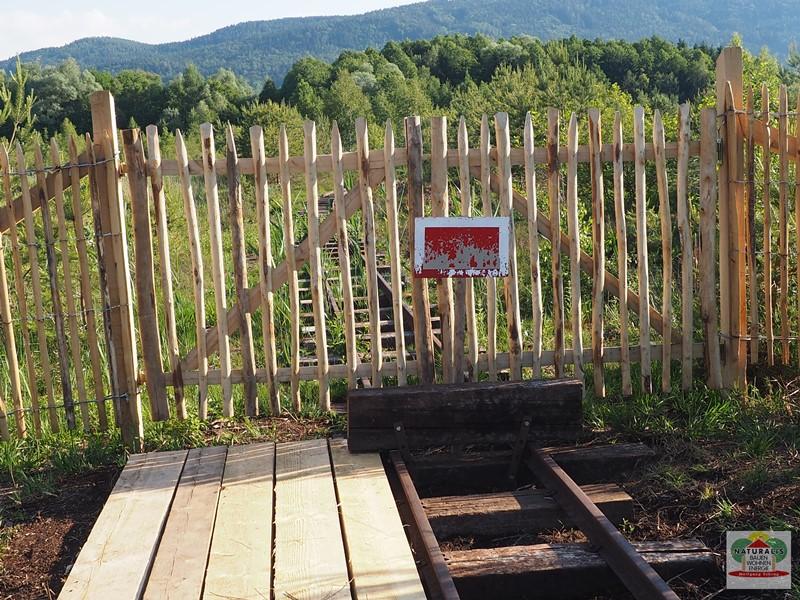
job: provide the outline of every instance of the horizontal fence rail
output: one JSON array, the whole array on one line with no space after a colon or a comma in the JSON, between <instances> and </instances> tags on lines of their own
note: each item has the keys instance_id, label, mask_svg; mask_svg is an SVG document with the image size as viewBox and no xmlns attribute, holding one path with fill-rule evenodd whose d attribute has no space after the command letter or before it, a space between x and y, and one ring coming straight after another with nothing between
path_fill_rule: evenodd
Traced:
<instances>
[{"instance_id":1,"label":"horizontal fence rail","mask_svg":"<svg viewBox=\"0 0 800 600\"><path fill-rule=\"evenodd\" d=\"M261 126L246 131L202 125L199 133L115 130L113 98L106 91L92 95L93 133L60 149L59 142L0 150L3 201L0 216L0 315L6 371L0 401L0 436L10 437L10 419L18 436L65 428L108 429L111 418L134 448L142 434L143 412L151 419L276 414L313 396L324 411L349 387L578 375L597 396L672 389L674 376L686 391L699 376L713 388L743 384L747 362L788 363L800 306L789 300L793 278L800 284L800 266L791 271L790 238L800 239L800 186L795 185L799 146L790 131L787 88L778 91L777 113L765 87L758 112L754 93L743 94L740 51L726 48L718 63L718 107L696 111L683 104L674 115L602 112L569 115L550 108L543 126L529 115L520 131L511 126L507 115L484 116L479 129L470 130L464 120L408 118L399 130L356 121L352 148L344 150L339 124L326 131L306 121L300 156L288 150L299 147L282 126L277 140L265 140ZM411 276L416 216L510 216L512 224L509 276L499 279L423 280ZM606 369L619 369L621 387L609 386ZM789 205L795 192L794 237ZM278 148L277 156L266 156L265 143Z\"/></svg>"}]
</instances>

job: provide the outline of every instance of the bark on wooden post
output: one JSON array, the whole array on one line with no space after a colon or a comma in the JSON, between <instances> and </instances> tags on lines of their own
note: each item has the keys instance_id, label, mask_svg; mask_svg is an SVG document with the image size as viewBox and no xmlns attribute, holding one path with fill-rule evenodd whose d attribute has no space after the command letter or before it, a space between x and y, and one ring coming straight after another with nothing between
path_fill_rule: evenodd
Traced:
<instances>
[{"instance_id":1,"label":"bark on wooden post","mask_svg":"<svg viewBox=\"0 0 800 600\"><path fill-rule=\"evenodd\" d=\"M603 325L605 280L605 215L604 208L605 202L603 182L601 118L599 110L589 109L589 124L590 165L592 198L592 232L594 265L592 315L592 343L593 371L595 394L599 397L605 397L604 360L604 329ZM671 327L668 322L665 331L670 331Z\"/></svg>"},{"instance_id":2,"label":"bark on wooden post","mask_svg":"<svg viewBox=\"0 0 800 600\"><path fill-rule=\"evenodd\" d=\"M58 280L58 270L54 239L52 218L49 205L49 196L45 179L43 155L40 145L35 146L35 163L37 174L37 188L45 242L46 267L51 297L57 345L59 372L67 427L71 430L75 430L75 422L74 401L69 370L69 359L64 322L64 316Z\"/></svg>"},{"instance_id":3,"label":"bark on wooden post","mask_svg":"<svg viewBox=\"0 0 800 600\"><path fill-rule=\"evenodd\" d=\"M149 125L146 129L148 156L147 163L157 229L161 284L163 296L163 311L165 315L169 362L175 398L176 413L179 419L187 418L175 312L175 304L172 280L172 271L167 212L162 173L160 145L157 125Z\"/></svg>"},{"instance_id":4,"label":"bark on wooden post","mask_svg":"<svg viewBox=\"0 0 800 600\"><path fill-rule=\"evenodd\" d=\"M252 307L248 306L248 283L242 200L241 178L239 168L239 163L232 126L228 124L226 131L226 158L230 225L232 238L232 250L235 286L240 314L240 340L244 378L245 410L248 417L258 416L257 388L255 374L255 363L251 317Z\"/></svg>"},{"instance_id":5,"label":"bark on wooden post","mask_svg":"<svg viewBox=\"0 0 800 600\"><path fill-rule=\"evenodd\" d=\"M517 272L516 247L516 238L513 217L513 191L510 152L510 135L508 114L500 112L495 115L495 128L496 134L498 178L500 185L498 197L501 216L510 217L510 228L509 267L508 276L504 278L504 286L508 335L510 377L511 381L520 381L522 377L522 339Z\"/></svg>"},{"instance_id":6,"label":"bark on wooden post","mask_svg":"<svg viewBox=\"0 0 800 600\"><path fill-rule=\"evenodd\" d=\"M130 192L133 216L136 275L137 309L142 347L147 389L153 420L168 420L169 412L163 375L161 349L156 303L153 252L153 239L147 188L146 162L139 130L127 129L122 132L125 157L128 170L127 176Z\"/></svg>"},{"instance_id":7,"label":"bark on wooden post","mask_svg":"<svg viewBox=\"0 0 800 600\"><path fill-rule=\"evenodd\" d=\"M719 136L722 142L722 161L718 173L719 182L720 248L720 331L723 343L722 366L724 388L745 384L746 361L741 334L746 331L746 307L744 277L744 187L743 136L737 127L736 104L741 105L743 96L742 48L730 47L724 49L716 61L716 108L718 117L725 116L720 125Z\"/></svg>"},{"instance_id":8,"label":"bark on wooden post","mask_svg":"<svg viewBox=\"0 0 800 600\"><path fill-rule=\"evenodd\" d=\"M422 135L420 118L416 116L405 119L406 146L408 161L408 234L410 258L412 263L415 243L415 218L424 216L422 145ZM414 348L419 367L417 368L421 384L432 384L434 380L433 342L430 317L430 303L426 280L412 277L412 299L414 315Z\"/></svg>"},{"instance_id":9,"label":"bark on wooden post","mask_svg":"<svg viewBox=\"0 0 800 600\"><path fill-rule=\"evenodd\" d=\"M107 91L97 91L90 98L96 161L103 162L96 179L102 230L103 259L108 292L111 348L117 368L112 371L112 378L121 409L120 423L124 445L139 451L143 432L140 398L136 381L138 364L134 334L131 284L126 227L122 201L122 190L119 175L119 148L113 96Z\"/></svg>"},{"instance_id":10,"label":"bark on wooden post","mask_svg":"<svg viewBox=\"0 0 800 600\"><path fill-rule=\"evenodd\" d=\"M722 387L722 376L720 362L720 344L718 322L718 308L716 296L716 238L717 226L715 206L716 198L716 171L717 163L716 140L716 116L715 109L709 108L701 112L700 134L701 138L700 163L700 229L701 251L699 270L700 274L701 311L706 349L706 360L708 375L707 381L710 388L717 389Z\"/></svg>"}]
</instances>

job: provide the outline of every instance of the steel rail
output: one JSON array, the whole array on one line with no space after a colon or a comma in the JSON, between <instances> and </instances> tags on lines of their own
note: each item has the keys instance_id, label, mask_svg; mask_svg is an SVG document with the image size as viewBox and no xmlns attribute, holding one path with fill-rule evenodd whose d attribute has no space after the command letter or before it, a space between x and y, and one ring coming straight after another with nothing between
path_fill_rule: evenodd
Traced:
<instances>
[{"instance_id":1,"label":"steel rail","mask_svg":"<svg viewBox=\"0 0 800 600\"><path fill-rule=\"evenodd\" d=\"M639 600L679 600L678 596L633 547L618 530L581 489L552 458L538 449L532 449L526 463L538 480L551 492L558 503L580 528L626 587Z\"/></svg>"},{"instance_id":2,"label":"steel rail","mask_svg":"<svg viewBox=\"0 0 800 600\"><path fill-rule=\"evenodd\" d=\"M459 596L443 555L402 456L398 451L392 451L389 456L398 478L403 496L420 539L422 547L417 549L423 554L433 573L433 581L427 582L433 594L444 600L460 600Z\"/></svg>"}]
</instances>

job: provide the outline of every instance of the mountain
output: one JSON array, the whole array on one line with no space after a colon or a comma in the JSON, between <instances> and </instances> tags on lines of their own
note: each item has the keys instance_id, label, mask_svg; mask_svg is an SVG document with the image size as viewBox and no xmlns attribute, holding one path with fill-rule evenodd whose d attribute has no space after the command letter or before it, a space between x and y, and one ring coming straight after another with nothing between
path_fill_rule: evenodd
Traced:
<instances>
[{"instance_id":1,"label":"mountain","mask_svg":"<svg viewBox=\"0 0 800 600\"><path fill-rule=\"evenodd\" d=\"M544 39L569 37L635 40L656 35L669 40L720 45L729 41L735 32L742 34L746 45L754 51L764 46L783 57L800 30L800 13L794 0L581 0L430 0L423 2L351 16L310 17L248 22L233 25L187 41L158 44L146 44L120 38L85 38L57 48L46 48L21 54L22 60L54 65L72 57L85 67L114 71L135 68L156 72L167 80L181 72L188 63L194 63L207 76L222 67L229 68L258 86L269 75L279 84L295 60L308 54L331 61L344 50L380 47L389 40L423 39L447 33L484 34L494 37L529 35ZM13 68L13 58L0 64L6 70Z\"/></svg>"}]
</instances>

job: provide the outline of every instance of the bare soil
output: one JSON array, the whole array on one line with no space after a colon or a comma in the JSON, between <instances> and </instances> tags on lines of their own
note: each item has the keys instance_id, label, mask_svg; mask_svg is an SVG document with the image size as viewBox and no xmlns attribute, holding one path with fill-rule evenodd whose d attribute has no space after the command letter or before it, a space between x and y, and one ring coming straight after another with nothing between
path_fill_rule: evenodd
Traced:
<instances>
[{"instance_id":1,"label":"bare soil","mask_svg":"<svg viewBox=\"0 0 800 600\"><path fill-rule=\"evenodd\" d=\"M85 541L119 474L119 468L107 467L75 478L63 483L55 496L48 496L20 506L4 504L4 514L11 516L2 523L3 530L10 531L7 548L0 559L0 595L2 599L27 600L55 598L62 587L68 571Z\"/></svg>"}]
</instances>

